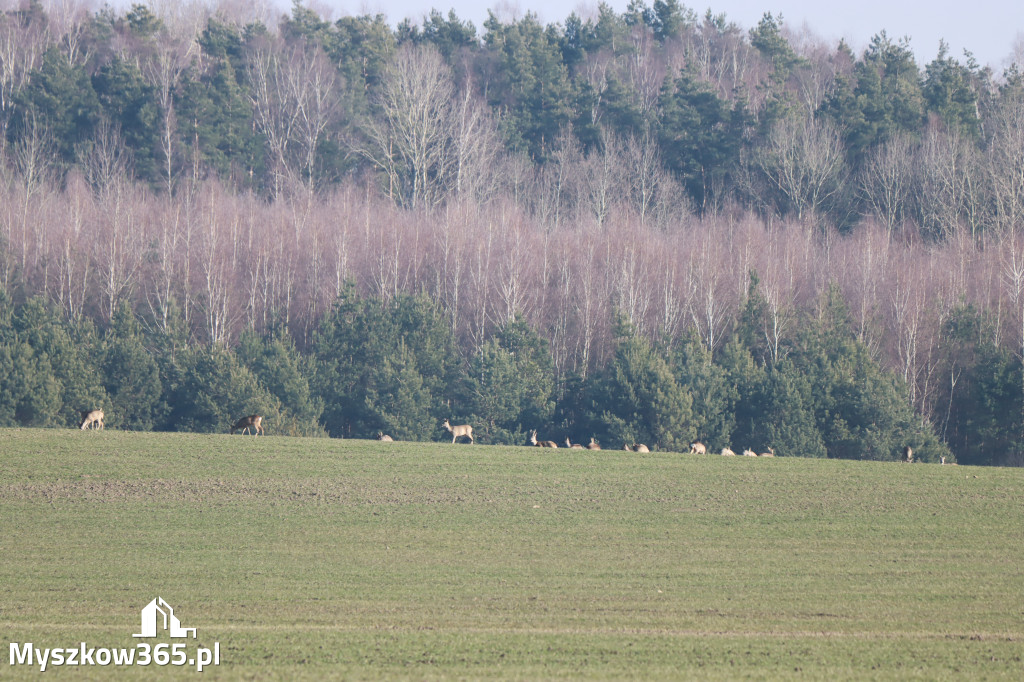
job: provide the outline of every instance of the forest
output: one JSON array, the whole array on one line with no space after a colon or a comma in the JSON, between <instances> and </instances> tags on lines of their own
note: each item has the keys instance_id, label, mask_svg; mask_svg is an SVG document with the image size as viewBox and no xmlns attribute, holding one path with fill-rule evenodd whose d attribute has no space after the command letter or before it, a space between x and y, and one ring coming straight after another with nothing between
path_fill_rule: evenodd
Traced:
<instances>
[{"instance_id":1,"label":"forest","mask_svg":"<svg viewBox=\"0 0 1024 682\"><path fill-rule=\"evenodd\" d=\"M95 10L79 0L0 2L0 426L77 426L81 410L103 408L115 428L224 432L239 415L260 412L270 434L442 439L441 420L471 421L481 443L524 443L531 429L550 440L686 450L691 441L795 456L894 459L910 444L922 460L1004 465L1024 464L1024 76L1018 59L999 74L939 45L935 59L919 67L908 41L879 32L861 53L788 26L770 13L749 29L709 10L702 16L676 0L633 1L622 15L603 4L545 26L533 14L489 19L480 27L435 10L421 24L374 14L327 19L298 1L280 17L258 2L153 3Z\"/></svg>"}]
</instances>

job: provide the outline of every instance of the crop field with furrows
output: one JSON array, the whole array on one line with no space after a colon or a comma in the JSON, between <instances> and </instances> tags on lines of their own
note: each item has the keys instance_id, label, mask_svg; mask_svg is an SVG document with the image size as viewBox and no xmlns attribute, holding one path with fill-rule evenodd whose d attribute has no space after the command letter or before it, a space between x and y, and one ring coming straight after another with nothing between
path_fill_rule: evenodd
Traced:
<instances>
[{"instance_id":1,"label":"crop field with furrows","mask_svg":"<svg viewBox=\"0 0 1024 682\"><path fill-rule=\"evenodd\" d=\"M0 429L0 677L37 680L39 665L11 664L11 646L126 648L176 642L164 631L151 641L138 638L141 608L160 596L198 637L182 640L189 648L219 645L220 663L201 672L204 679L521 679L1013 679L1024 678L1024 469L678 454L244 436ZM187 676L189 666L49 666L46 679L143 679Z\"/></svg>"}]
</instances>

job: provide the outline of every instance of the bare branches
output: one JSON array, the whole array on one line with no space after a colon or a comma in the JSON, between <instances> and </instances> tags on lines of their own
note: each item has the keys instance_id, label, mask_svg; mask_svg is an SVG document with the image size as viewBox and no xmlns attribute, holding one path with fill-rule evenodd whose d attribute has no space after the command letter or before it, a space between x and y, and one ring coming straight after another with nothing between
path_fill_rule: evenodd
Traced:
<instances>
[{"instance_id":1,"label":"bare branches","mask_svg":"<svg viewBox=\"0 0 1024 682\"><path fill-rule=\"evenodd\" d=\"M846 174L843 146L837 130L826 121L805 116L798 119L785 118L778 122L769 136L767 145L756 154L756 163L781 196L780 215L792 212L800 222L807 216L819 215L825 206L839 194L843 187Z\"/></svg>"}]
</instances>

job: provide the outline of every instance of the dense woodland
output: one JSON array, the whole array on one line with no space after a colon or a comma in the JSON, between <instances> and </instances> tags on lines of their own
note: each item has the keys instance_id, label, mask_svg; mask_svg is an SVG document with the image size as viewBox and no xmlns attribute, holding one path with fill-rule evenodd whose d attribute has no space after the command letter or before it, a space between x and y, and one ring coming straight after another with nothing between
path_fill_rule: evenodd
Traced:
<instances>
[{"instance_id":1,"label":"dense woodland","mask_svg":"<svg viewBox=\"0 0 1024 682\"><path fill-rule=\"evenodd\" d=\"M605 5L545 27L532 15L489 19L480 30L451 13L392 25L385 16L346 16L331 22L297 2L287 16L274 16L257 4L155 3L118 11L66 0L8 3L0 17L0 425L75 426L81 410L101 406L115 428L223 431L241 414L261 412L270 433L414 439L442 438L441 419L472 422L481 442L524 443L531 428L552 441L644 442L663 450L685 450L691 440L798 456L895 459L908 444L927 462L954 456L962 463L1021 464L1024 454L1024 77L1016 64L997 74L938 45L934 60L919 66L907 42L879 33L862 53L790 29L770 13L748 30L711 11L700 16L675 0L633 1L621 16Z\"/></svg>"}]
</instances>

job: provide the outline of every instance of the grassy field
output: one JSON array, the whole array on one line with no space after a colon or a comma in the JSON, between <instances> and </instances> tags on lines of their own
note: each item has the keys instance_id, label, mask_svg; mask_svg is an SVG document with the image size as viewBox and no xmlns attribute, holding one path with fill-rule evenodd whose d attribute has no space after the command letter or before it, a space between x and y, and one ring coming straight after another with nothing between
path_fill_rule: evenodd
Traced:
<instances>
[{"instance_id":1,"label":"grassy field","mask_svg":"<svg viewBox=\"0 0 1024 682\"><path fill-rule=\"evenodd\" d=\"M0 645L4 646L3 679L35 679L39 667L9 666L9 642L32 642L38 647L135 647L141 608L159 594L187 627L198 627L198 646L221 645L221 665L201 673L212 679L526 679L1022 679L1024 666L1024 470L885 463L578 451L460 445L44 430L0 430ZM187 674L181 667L96 668L48 669L49 677L137 679Z\"/></svg>"}]
</instances>

